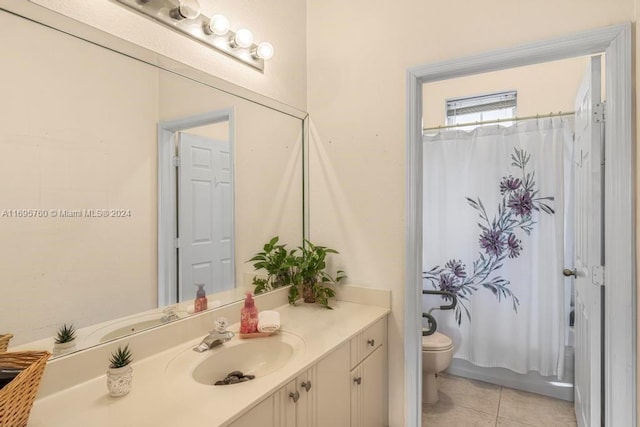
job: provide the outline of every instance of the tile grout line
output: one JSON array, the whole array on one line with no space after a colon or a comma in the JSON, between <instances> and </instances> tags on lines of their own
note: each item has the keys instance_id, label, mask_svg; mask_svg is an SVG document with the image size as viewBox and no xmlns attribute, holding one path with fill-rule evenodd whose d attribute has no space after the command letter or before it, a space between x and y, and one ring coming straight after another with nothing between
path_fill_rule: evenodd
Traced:
<instances>
[{"instance_id":1,"label":"tile grout line","mask_svg":"<svg viewBox=\"0 0 640 427\"><path fill-rule=\"evenodd\" d=\"M501 386L500 389L499 399L496 414L496 421L495 426L497 427L498 425L499 416L501 403L502 399L502 395L504 388L504 386Z\"/></svg>"}]
</instances>

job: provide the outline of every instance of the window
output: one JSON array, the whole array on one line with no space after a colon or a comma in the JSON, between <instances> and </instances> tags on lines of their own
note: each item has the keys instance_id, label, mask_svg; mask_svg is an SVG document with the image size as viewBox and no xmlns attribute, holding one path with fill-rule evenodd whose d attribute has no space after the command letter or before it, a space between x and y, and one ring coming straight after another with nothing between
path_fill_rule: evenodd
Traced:
<instances>
[{"instance_id":1,"label":"window","mask_svg":"<svg viewBox=\"0 0 640 427\"><path fill-rule=\"evenodd\" d=\"M516 118L517 91L507 91L477 96L450 99L446 101L446 115L447 125L451 125L490 121L500 119ZM479 126L490 125L495 123L483 124L464 126L458 129L471 130ZM513 124L509 120L501 123L507 125Z\"/></svg>"}]
</instances>

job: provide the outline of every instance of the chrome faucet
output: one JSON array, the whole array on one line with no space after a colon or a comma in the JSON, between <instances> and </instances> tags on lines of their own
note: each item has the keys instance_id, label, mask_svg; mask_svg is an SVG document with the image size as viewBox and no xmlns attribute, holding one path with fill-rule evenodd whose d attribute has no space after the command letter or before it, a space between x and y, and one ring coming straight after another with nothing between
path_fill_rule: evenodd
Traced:
<instances>
[{"instance_id":1,"label":"chrome faucet","mask_svg":"<svg viewBox=\"0 0 640 427\"><path fill-rule=\"evenodd\" d=\"M226 342L232 339L236 335L232 332L226 330L228 323L227 319L223 318L218 318L215 322L215 330L210 332L202 341L199 345L193 348L194 351L199 352L203 352L209 350Z\"/></svg>"}]
</instances>

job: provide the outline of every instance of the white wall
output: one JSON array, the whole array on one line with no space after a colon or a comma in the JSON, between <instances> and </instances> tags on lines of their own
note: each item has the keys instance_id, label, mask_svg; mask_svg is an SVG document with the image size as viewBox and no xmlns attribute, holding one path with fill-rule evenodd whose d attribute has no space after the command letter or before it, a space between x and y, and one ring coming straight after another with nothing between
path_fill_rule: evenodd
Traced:
<instances>
[{"instance_id":1,"label":"white wall","mask_svg":"<svg viewBox=\"0 0 640 427\"><path fill-rule=\"evenodd\" d=\"M275 49L275 56L266 63L264 74L258 71L137 13L113 0L29 0L33 3L43 6L149 49L226 80L300 109L306 110L306 2L298 0L277 0L263 1L241 0L200 0L203 13L208 16L221 12L228 17L234 30L245 27L251 29L257 41L270 41Z\"/></svg>"},{"instance_id":2,"label":"white wall","mask_svg":"<svg viewBox=\"0 0 640 427\"><path fill-rule=\"evenodd\" d=\"M405 72L408 67L459 57L634 19L634 0L608 0L517 2L490 0L483 2L402 0L394 3L358 0L307 0L308 37L308 108L311 119L311 238L339 249L350 282L393 291L392 314L389 325L389 379L390 425L404 425L404 378L402 330L403 326L405 215Z\"/></svg>"}]
</instances>

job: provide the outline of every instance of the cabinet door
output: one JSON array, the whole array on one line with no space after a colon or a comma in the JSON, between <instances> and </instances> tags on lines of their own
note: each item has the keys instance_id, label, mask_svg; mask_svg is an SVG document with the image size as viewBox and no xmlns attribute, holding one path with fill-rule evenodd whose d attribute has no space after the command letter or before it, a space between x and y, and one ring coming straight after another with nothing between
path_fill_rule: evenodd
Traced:
<instances>
[{"instance_id":1,"label":"cabinet door","mask_svg":"<svg viewBox=\"0 0 640 427\"><path fill-rule=\"evenodd\" d=\"M316 367L316 385L315 390L317 406L317 427L348 427L350 424L350 352L349 343L347 342L319 362Z\"/></svg>"},{"instance_id":2,"label":"cabinet door","mask_svg":"<svg viewBox=\"0 0 640 427\"><path fill-rule=\"evenodd\" d=\"M363 414L364 412L363 383L364 382L362 364L358 364L351 372L350 377L351 384L350 391L350 427L364 427L364 419Z\"/></svg>"},{"instance_id":3,"label":"cabinet door","mask_svg":"<svg viewBox=\"0 0 640 427\"><path fill-rule=\"evenodd\" d=\"M354 369L351 372L351 427L380 427L384 425L384 366L383 349L379 348Z\"/></svg>"},{"instance_id":4,"label":"cabinet door","mask_svg":"<svg viewBox=\"0 0 640 427\"><path fill-rule=\"evenodd\" d=\"M273 394L274 402L274 425L278 427L296 427L296 406L300 398L300 394L296 386L296 381L293 380Z\"/></svg>"},{"instance_id":5,"label":"cabinet door","mask_svg":"<svg viewBox=\"0 0 640 427\"><path fill-rule=\"evenodd\" d=\"M273 416L274 415L273 406L274 401L273 396L270 396L248 412L229 425L229 427L254 427L258 426L263 427L275 427Z\"/></svg>"},{"instance_id":6,"label":"cabinet door","mask_svg":"<svg viewBox=\"0 0 640 427\"><path fill-rule=\"evenodd\" d=\"M296 386L300 396L295 408L296 412L296 427L317 427L317 385L316 366L314 366L296 378Z\"/></svg>"},{"instance_id":7,"label":"cabinet door","mask_svg":"<svg viewBox=\"0 0 640 427\"><path fill-rule=\"evenodd\" d=\"M384 363L383 352L380 347L372 353L362 364L362 370L363 382L361 386L363 389L364 411L363 415L364 421L363 425L369 427L383 427L385 420L383 419L384 413Z\"/></svg>"}]
</instances>

